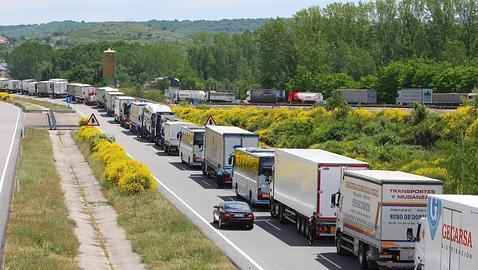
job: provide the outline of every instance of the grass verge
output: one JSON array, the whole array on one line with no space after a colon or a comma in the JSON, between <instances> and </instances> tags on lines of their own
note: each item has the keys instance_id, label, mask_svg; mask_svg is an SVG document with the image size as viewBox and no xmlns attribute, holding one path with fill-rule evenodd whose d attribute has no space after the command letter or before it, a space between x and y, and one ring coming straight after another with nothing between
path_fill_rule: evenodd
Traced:
<instances>
[{"instance_id":1,"label":"grass verge","mask_svg":"<svg viewBox=\"0 0 478 270\"><path fill-rule=\"evenodd\" d=\"M5 269L78 269L75 259L79 246L79 242L74 232L75 223L68 218L68 211L64 203L64 199L59 177L57 173L48 131L44 130L27 129L22 142L23 151L17 171L17 176L21 190L15 194L11 206L11 211L6 239L5 262Z\"/></svg>"},{"instance_id":2,"label":"grass verge","mask_svg":"<svg viewBox=\"0 0 478 270\"><path fill-rule=\"evenodd\" d=\"M102 186L102 190L109 203L114 207L118 215L118 224L126 230L127 236L132 243L133 250L141 256L142 260L149 269L236 269L227 256L216 247L196 226L157 191L144 192L136 195L128 196L123 195L118 188L106 182L104 178L104 165L92 155L88 145L78 138L77 132L72 134L82 153L92 169L95 176L99 179Z\"/></svg>"},{"instance_id":3,"label":"grass verge","mask_svg":"<svg viewBox=\"0 0 478 270\"><path fill-rule=\"evenodd\" d=\"M41 107L51 109L71 109L66 106L67 105L58 104L50 102L43 100L39 100L30 98L26 98L17 96L15 96L13 101L16 102L20 103L25 106L27 110L29 109L33 109L33 110L37 109L41 109Z\"/></svg>"}]
</instances>

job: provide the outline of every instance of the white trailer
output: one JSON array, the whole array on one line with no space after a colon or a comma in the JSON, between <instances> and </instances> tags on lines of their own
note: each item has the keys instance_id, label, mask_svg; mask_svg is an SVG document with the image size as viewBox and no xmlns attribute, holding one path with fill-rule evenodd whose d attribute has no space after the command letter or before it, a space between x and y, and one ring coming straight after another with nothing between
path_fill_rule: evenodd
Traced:
<instances>
[{"instance_id":1,"label":"white trailer","mask_svg":"<svg viewBox=\"0 0 478 270\"><path fill-rule=\"evenodd\" d=\"M350 253L358 257L360 267L364 269L369 267L408 268L413 267L414 253L415 244L411 236L416 231L418 222L427 212L426 203L429 194L441 194L443 190L443 181L398 171L369 170L357 171L346 170L339 192L331 197L332 205L338 206L339 211L337 219L336 244L337 254L342 255Z\"/></svg>"},{"instance_id":2,"label":"white trailer","mask_svg":"<svg viewBox=\"0 0 478 270\"><path fill-rule=\"evenodd\" d=\"M49 96L53 94L54 83L50 81L39 81L37 85L38 90L37 93L39 97L42 96Z\"/></svg>"},{"instance_id":3,"label":"white trailer","mask_svg":"<svg viewBox=\"0 0 478 270\"><path fill-rule=\"evenodd\" d=\"M179 154L180 134L183 127L191 126L193 124L184 122L176 121L166 121L162 130L161 137L162 135L163 145L164 151L169 154Z\"/></svg>"},{"instance_id":4,"label":"white trailer","mask_svg":"<svg viewBox=\"0 0 478 270\"><path fill-rule=\"evenodd\" d=\"M8 89L8 79L4 78L0 78L0 90L5 91L9 90Z\"/></svg>"},{"instance_id":5,"label":"white trailer","mask_svg":"<svg viewBox=\"0 0 478 270\"><path fill-rule=\"evenodd\" d=\"M398 92L396 100L396 104L400 106L408 105L412 105L413 103L432 104L433 102L433 90L431 89L423 89L420 88L416 89L402 89Z\"/></svg>"},{"instance_id":6,"label":"white trailer","mask_svg":"<svg viewBox=\"0 0 478 270\"><path fill-rule=\"evenodd\" d=\"M231 103L235 102L236 98L236 97L235 93L231 92L219 91L209 91L207 94L207 99L206 97L207 102L212 103Z\"/></svg>"},{"instance_id":7,"label":"white trailer","mask_svg":"<svg viewBox=\"0 0 478 270\"><path fill-rule=\"evenodd\" d=\"M258 147L259 141L258 135L249 131L233 126L216 126L208 125L205 130L204 159L202 168L203 174L214 177L217 185L220 188L226 184L232 184L232 159L230 159L236 148L245 147Z\"/></svg>"},{"instance_id":8,"label":"white trailer","mask_svg":"<svg viewBox=\"0 0 478 270\"><path fill-rule=\"evenodd\" d=\"M125 94L121 92L105 92L105 108L108 116L114 116L114 98L118 96L124 96Z\"/></svg>"},{"instance_id":9,"label":"white trailer","mask_svg":"<svg viewBox=\"0 0 478 270\"><path fill-rule=\"evenodd\" d=\"M17 80L9 80L8 83L8 91L13 93L20 92L21 90L21 81Z\"/></svg>"},{"instance_id":10,"label":"white trailer","mask_svg":"<svg viewBox=\"0 0 478 270\"><path fill-rule=\"evenodd\" d=\"M51 79L50 81L54 82L53 83L53 95L52 93L53 98L59 97L63 97L67 96L67 92L68 80L66 79Z\"/></svg>"},{"instance_id":11,"label":"white trailer","mask_svg":"<svg viewBox=\"0 0 478 270\"><path fill-rule=\"evenodd\" d=\"M129 116L130 130L132 132L138 135L142 124L143 108L149 103L143 102L132 102L131 104Z\"/></svg>"},{"instance_id":12,"label":"white trailer","mask_svg":"<svg viewBox=\"0 0 478 270\"><path fill-rule=\"evenodd\" d=\"M38 93L37 90L37 84L39 84L35 81L31 81L27 83L27 88L25 89L27 89L26 93L29 95L36 95Z\"/></svg>"},{"instance_id":13,"label":"white trailer","mask_svg":"<svg viewBox=\"0 0 478 270\"><path fill-rule=\"evenodd\" d=\"M37 80L31 79L26 79L21 81L22 92L20 93L25 94L29 94L28 89L28 85L30 82L34 82Z\"/></svg>"},{"instance_id":14,"label":"white trailer","mask_svg":"<svg viewBox=\"0 0 478 270\"><path fill-rule=\"evenodd\" d=\"M174 115L170 107L165 105L153 103L148 103L143 109L142 123L141 132L141 137L147 139L151 142L153 142L158 146L162 145L159 143L161 136L161 119L165 116L170 116Z\"/></svg>"},{"instance_id":15,"label":"white trailer","mask_svg":"<svg viewBox=\"0 0 478 270\"><path fill-rule=\"evenodd\" d=\"M235 150L232 180L232 187L236 194L236 197L240 197L246 199L251 206L258 204L267 205L269 204L270 194L270 185L272 178L272 169L274 165L274 149L259 148L253 147L247 148L238 148Z\"/></svg>"},{"instance_id":16,"label":"white trailer","mask_svg":"<svg viewBox=\"0 0 478 270\"><path fill-rule=\"evenodd\" d=\"M464 270L477 269L478 265L478 245L473 242L473 236L478 235L478 216L478 196L468 195L430 195L428 199L426 218L422 218L419 223L416 238L415 265L416 269L449 269Z\"/></svg>"},{"instance_id":17,"label":"white trailer","mask_svg":"<svg viewBox=\"0 0 478 270\"><path fill-rule=\"evenodd\" d=\"M196 100L201 101L205 101L206 94L204 91L198 90L179 90L178 93L178 100L183 101L191 101Z\"/></svg>"},{"instance_id":18,"label":"white trailer","mask_svg":"<svg viewBox=\"0 0 478 270\"><path fill-rule=\"evenodd\" d=\"M132 97L126 96L115 96L114 99L114 105L113 103L114 111L114 118L115 120L123 125L124 120L125 121L124 117L125 117L124 111L124 107L125 105L135 101L136 99Z\"/></svg>"},{"instance_id":19,"label":"white trailer","mask_svg":"<svg viewBox=\"0 0 478 270\"><path fill-rule=\"evenodd\" d=\"M204 158L204 147L203 149L205 129L204 127L191 126L187 126L182 128L181 133L180 144L179 149L181 161L183 163L187 163L189 167L197 166L201 166Z\"/></svg>"},{"instance_id":20,"label":"white trailer","mask_svg":"<svg viewBox=\"0 0 478 270\"><path fill-rule=\"evenodd\" d=\"M97 89L97 96L98 106L104 108L105 108L106 100L106 92L120 92L120 90L115 88L107 87L101 87Z\"/></svg>"},{"instance_id":21,"label":"white trailer","mask_svg":"<svg viewBox=\"0 0 478 270\"><path fill-rule=\"evenodd\" d=\"M308 234L307 220L316 212L317 221L317 236L335 236L337 212L336 207L331 207L330 202L331 195L339 191L344 169L365 170L370 166L364 162L326 151L317 149L277 149L275 153L274 178L272 185L270 205L271 217L278 217L281 223L288 223L296 224L296 229L298 233L304 236Z\"/></svg>"}]
</instances>

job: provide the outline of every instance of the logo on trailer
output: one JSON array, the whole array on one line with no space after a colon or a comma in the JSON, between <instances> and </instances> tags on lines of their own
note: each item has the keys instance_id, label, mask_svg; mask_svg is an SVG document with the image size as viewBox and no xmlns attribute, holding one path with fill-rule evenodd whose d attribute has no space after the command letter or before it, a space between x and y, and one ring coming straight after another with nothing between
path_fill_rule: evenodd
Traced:
<instances>
[{"instance_id":1,"label":"logo on trailer","mask_svg":"<svg viewBox=\"0 0 478 270\"><path fill-rule=\"evenodd\" d=\"M100 125L95 115L93 114L91 114L90 119L89 117L87 124L85 125L90 126L100 126Z\"/></svg>"},{"instance_id":2,"label":"logo on trailer","mask_svg":"<svg viewBox=\"0 0 478 270\"><path fill-rule=\"evenodd\" d=\"M438 226L439 226L439 222L441 218L442 212L442 201L436 198L428 198L427 217L428 222L431 236L432 240L434 240Z\"/></svg>"}]
</instances>

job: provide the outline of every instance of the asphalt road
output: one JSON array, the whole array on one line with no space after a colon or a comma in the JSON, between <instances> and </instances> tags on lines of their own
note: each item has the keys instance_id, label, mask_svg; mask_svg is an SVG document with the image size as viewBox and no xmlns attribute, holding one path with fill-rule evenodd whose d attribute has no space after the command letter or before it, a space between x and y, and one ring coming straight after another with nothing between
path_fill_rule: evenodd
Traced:
<instances>
[{"instance_id":1,"label":"asphalt road","mask_svg":"<svg viewBox=\"0 0 478 270\"><path fill-rule=\"evenodd\" d=\"M100 123L103 132L114 135L116 139L132 157L144 163L151 169L159 184L159 191L165 195L176 207L186 215L219 247L227 254L232 261L242 269L359 269L355 257L340 257L336 254L334 245L333 238L319 239L313 247L308 246L306 239L298 235L295 229L295 225L287 225L279 224L278 220L271 218L267 209L263 208L255 209L256 222L253 230L225 229L218 230L217 226L212 223L212 207L224 200L236 200L235 195L231 189L217 189L213 180L203 177L200 170L192 170L181 164L179 157L169 156L162 151L155 148L154 144L145 142L137 138L114 122L113 118L106 116L104 111L99 111L95 108L80 104L73 104L72 107L79 113L87 117L94 113Z\"/></svg>"},{"instance_id":2,"label":"asphalt road","mask_svg":"<svg viewBox=\"0 0 478 270\"><path fill-rule=\"evenodd\" d=\"M4 238L6 231L8 221L10 205L11 194L15 176L15 168L18 154L22 125L22 113L16 106L2 102L0 102L0 250L1 254L3 254L3 248L5 243ZM2 260L2 256L0 256L0 264Z\"/></svg>"}]
</instances>

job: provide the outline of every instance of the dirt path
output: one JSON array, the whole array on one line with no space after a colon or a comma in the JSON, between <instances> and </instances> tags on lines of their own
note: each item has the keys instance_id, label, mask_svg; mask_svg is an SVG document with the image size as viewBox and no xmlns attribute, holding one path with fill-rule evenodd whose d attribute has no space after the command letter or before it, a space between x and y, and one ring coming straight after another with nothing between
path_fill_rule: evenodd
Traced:
<instances>
[{"instance_id":1,"label":"dirt path","mask_svg":"<svg viewBox=\"0 0 478 270\"><path fill-rule=\"evenodd\" d=\"M70 217L77 225L75 231L80 241L79 253L77 257L79 266L84 269L146 269L140 261L140 257L134 253L123 229L118 226L116 222L117 216L116 212L107 202L101 191L100 185L93 175L91 170L73 140L69 131L51 131L50 133L57 170L62 180L62 186L64 190L66 203L70 213Z\"/></svg>"}]
</instances>

